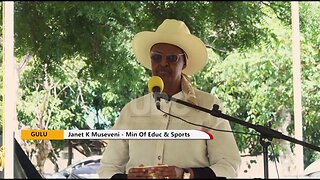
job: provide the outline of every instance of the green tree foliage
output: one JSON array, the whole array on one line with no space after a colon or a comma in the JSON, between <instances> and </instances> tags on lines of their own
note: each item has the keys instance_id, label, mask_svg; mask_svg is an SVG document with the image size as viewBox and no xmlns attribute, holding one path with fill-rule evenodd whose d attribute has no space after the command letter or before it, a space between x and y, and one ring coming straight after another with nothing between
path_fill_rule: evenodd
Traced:
<instances>
[{"instance_id":1,"label":"green tree foliage","mask_svg":"<svg viewBox=\"0 0 320 180\"><path fill-rule=\"evenodd\" d=\"M294 119L293 92L292 49L291 26L287 26L287 21L278 22L272 16L270 11L264 11L270 15L264 18L265 26L269 27L272 37L271 41L266 41L258 44L248 51L241 51L230 54L227 58L221 59L221 56L213 56L208 64L203 71L193 77L199 88L217 94L225 103L227 114L254 124L266 125L281 132L284 131L285 135L293 136ZM315 19L319 19L319 3L301 3L301 61L303 117L303 133L304 141L319 146L319 114L316 110L319 104L319 35L319 22ZM259 142L259 136L236 134L236 138L240 149L244 149L249 148L249 154L262 154L262 148ZM304 147L304 165L307 166L315 160L319 158L319 153ZM244 128L240 125L232 123L233 129L238 132L255 133L255 130ZM280 151L284 150L281 146L281 141L273 141L276 145L276 158Z\"/></svg>"},{"instance_id":2,"label":"green tree foliage","mask_svg":"<svg viewBox=\"0 0 320 180\"><path fill-rule=\"evenodd\" d=\"M20 56L29 53L38 57L38 61L35 65L35 71L33 71L33 76L44 77L43 64L47 64L47 69L49 74L58 78L63 74L58 66L65 62L63 60L76 56L86 57L85 64L76 76L87 81L96 80L98 82L92 94L84 97L96 96L94 97L103 103L99 106L110 106L117 112L130 98L134 97L136 92L140 94L145 90L142 83L144 72L142 68L137 66L133 58L128 42L130 38L131 21L128 19L126 7L129 2L124 3L106 2L47 2L43 3L35 2L22 2L15 4L16 12L15 16L16 24L15 28L16 48L16 54ZM116 96L111 100L102 93L108 92ZM125 95L128 99L120 98ZM93 99L88 102L92 105ZM122 73L126 70L126 74Z\"/></svg>"}]
</instances>

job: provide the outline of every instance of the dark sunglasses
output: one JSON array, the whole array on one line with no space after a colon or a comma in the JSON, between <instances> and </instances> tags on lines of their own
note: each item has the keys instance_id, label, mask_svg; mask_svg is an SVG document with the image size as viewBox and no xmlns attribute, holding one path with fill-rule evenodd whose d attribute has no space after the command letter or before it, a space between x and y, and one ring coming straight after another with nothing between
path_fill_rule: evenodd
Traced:
<instances>
[{"instance_id":1,"label":"dark sunglasses","mask_svg":"<svg viewBox=\"0 0 320 180\"><path fill-rule=\"evenodd\" d=\"M172 54L166 55L166 61L169 63L174 63L178 62L179 58L182 55L186 55L183 53L179 54ZM162 55L163 56L161 53L155 52L151 52L151 60L155 63L160 63L162 59Z\"/></svg>"}]
</instances>

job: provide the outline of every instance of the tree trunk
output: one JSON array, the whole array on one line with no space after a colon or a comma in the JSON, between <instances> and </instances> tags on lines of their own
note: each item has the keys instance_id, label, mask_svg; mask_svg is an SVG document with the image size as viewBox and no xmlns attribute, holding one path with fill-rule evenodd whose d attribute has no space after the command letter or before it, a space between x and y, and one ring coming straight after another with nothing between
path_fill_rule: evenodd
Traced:
<instances>
[{"instance_id":1,"label":"tree trunk","mask_svg":"<svg viewBox=\"0 0 320 180\"><path fill-rule=\"evenodd\" d=\"M293 152L292 151L290 147L290 142L286 140L280 140L282 139L278 140L279 144L284 150L282 151L280 151L279 160L280 171L282 175L282 177L292 177L294 173L295 174L296 174L296 170ZM282 109L279 113L279 117L284 117L283 120L284 118L283 122L280 125L278 129L278 131L285 135L289 135L287 129L290 124L292 121L290 113L288 112L286 108L282 108Z\"/></svg>"},{"instance_id":2,"label":"tree trunk","mask_svg":"<svg viewBox=\"0 0 320 180\"><path fill-rule=\"evenodd\" d=\"M51 142L50 140L41 140L36 143L36 155L35 153L36 161L39 173L44 173L44 165L49 154L51 149L52 149Z\"/></svg>"},{"instance_id":3,"label":"tree trunk","mask_svg":"<svg viewBox=\"0 0 320 180\"><path fill-rule=\"evenodd\" d=\"M71 164L72 164L73 154L73 147L71 141L72 140L68 140L68 159L67 166Z\"/></svg>"}]
</instances>

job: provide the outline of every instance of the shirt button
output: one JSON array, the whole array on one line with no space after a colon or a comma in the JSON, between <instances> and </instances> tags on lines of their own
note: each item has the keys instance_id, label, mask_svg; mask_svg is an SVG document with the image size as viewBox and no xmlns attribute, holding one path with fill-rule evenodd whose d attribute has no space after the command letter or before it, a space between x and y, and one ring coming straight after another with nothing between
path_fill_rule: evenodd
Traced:
<instances>
[{"instance_id":1,"label":"shirt button","mask_svg":"<svg viewBox=\"0 0 320 180\"><path fill-rule=\"evenodd\" d=\"M159 154L158 159L159 160L161 160L161 156Z\"/></svg>"}]
</instances>

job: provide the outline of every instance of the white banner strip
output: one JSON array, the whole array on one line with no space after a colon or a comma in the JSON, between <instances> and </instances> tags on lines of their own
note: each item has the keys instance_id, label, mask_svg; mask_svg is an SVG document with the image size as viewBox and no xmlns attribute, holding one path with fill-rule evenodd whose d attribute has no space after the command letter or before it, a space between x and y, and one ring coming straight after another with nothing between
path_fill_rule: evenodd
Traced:
<instances>
[{"instance_id":1,"label":"white banner strip","mask_svg":"<svg viewBox=\"0 0 320 180\"><path fill-rule=\"evenodd\" d=\"M64 130L64 139L213 139L213 135L209 133L204 131L196 130Z\"/></svg>"}]
</instances>

